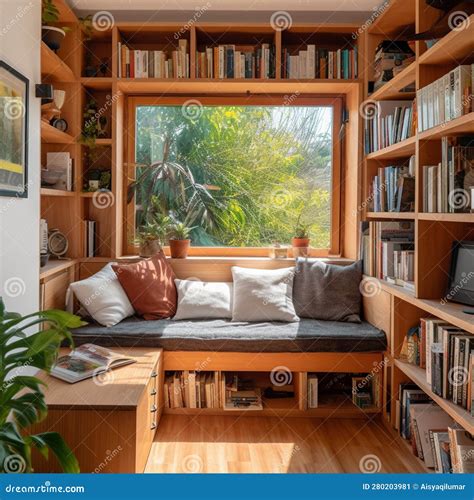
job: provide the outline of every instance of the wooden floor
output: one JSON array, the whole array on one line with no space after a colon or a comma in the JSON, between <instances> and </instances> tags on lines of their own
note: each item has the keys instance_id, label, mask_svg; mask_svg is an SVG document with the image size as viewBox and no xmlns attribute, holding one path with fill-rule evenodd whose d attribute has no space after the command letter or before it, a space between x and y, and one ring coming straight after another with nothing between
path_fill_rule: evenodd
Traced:
<instances>
[{"instance_id":1,"label":"wooden floor","mask_svg":"<svg viewBox=\"0 0 474 500\"><path fill-rule=\"evenodd\" d=\"M372 420L358 419L329 419L219 416L187 416L165 415L160 422L145 472L167 473L205 472L212 473L336 473L349 472L356 473L376 470L390 473L425 472L418 461L403 443L386 429L378 416Z\"/></svg>"}]
</instances>

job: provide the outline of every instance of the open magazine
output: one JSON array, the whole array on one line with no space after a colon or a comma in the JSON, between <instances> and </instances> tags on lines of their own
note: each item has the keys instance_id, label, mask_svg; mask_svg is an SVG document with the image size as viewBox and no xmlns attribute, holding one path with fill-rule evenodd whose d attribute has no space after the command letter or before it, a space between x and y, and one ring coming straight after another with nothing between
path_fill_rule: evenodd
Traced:
<instances>
[{"instance_id":1,"label":"open magazine","mask_svg":"<svg viewBox=\"0 0 474 500\"><path fill-rule=\"evenodd\" d=\"M51 375L70 383L74 383L94 376L105 371L136 362L133 358L127 357L96 345L87 343L73 350L70 354L60 357L53 366L51 371Z\"/></svg>"}]
</instances>

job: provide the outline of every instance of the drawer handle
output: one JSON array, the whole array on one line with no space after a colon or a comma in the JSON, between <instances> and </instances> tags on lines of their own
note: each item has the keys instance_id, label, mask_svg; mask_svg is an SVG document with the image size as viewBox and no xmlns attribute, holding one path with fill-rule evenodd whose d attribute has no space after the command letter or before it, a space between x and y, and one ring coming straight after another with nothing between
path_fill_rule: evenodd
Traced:
<instances>
[{"instance_id":1,"label":"drawer handle","mask_svg":"<svg viewBox=\"0 0 474 500\"><path fill-rule=\"evenodd\" d=\"M157 426L156 422L153 422L151 425L150 429L153 430L157 428Z\"/></svg>"},{"instance_id":2,"label":"drawer handle","mask_svg":"<svg viewBox=\"0 0 474 500\"><path fill-rule=\"evenodd\" d=\"M156 378L157 376L157 372L155 371L153 371L151 375L151 378Z\"/></svg>"},{"instance_id":3,"label":"drawer handle","mask_svg":"<svg viewBox=\"0 0 474 500\"><path fill-rule=\"evenodd\" d=\"M153 389L150 394L151 396L155 396L157 393L156 389Z\"/></svg>"},{"instance_id":4,"label":"drawer handle","mask_svg":"<svg viewBox=\"0 0 474 500\"><path fill-rule=\"evenodd\" d=\"M154 404L151 408L150 412L153 413L157 412L157 406L155 405Z\"/></svg>"}]
</instances>

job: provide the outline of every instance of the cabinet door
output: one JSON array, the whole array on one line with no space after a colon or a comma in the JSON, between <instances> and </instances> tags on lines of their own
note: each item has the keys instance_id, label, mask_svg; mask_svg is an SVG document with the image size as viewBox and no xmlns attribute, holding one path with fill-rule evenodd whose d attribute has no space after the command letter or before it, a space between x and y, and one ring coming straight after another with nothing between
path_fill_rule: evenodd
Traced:
<instances>
[{"instance_id":1,"label":"cabinet door","mask_svg":"<svg viewBox=\"0 0 474 500\"><path fill-rule=\"evenodd\" d=\"M73 269L67 269L44 280L40 285L42 288L42 308L45 309L53 309L52 308L64 310L66 305L66 292L70 283L74 280Z\"/></svg>"}]
</instances>

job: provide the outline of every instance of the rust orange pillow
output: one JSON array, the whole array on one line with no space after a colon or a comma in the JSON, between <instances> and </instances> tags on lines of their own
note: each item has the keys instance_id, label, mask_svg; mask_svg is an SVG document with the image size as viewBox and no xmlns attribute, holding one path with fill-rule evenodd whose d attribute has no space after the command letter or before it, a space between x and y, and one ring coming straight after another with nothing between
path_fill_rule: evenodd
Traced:
<instances>
[{"instance_id":1,"label":"rust orange pillow","mask_svg":"<svg viewBox=\"0 0 474 500\"><path fill-rule=\"evenodd\" d=\"M112 265L113 269L116 274L136 313L147 320L151 320L168 318L175 315L177 306L177 292L174 280L175 276L171 267L163 253L159 253L149 259L145 259L135 263Z\"/></svg>"}]
</instances>

